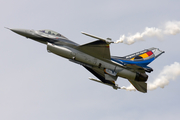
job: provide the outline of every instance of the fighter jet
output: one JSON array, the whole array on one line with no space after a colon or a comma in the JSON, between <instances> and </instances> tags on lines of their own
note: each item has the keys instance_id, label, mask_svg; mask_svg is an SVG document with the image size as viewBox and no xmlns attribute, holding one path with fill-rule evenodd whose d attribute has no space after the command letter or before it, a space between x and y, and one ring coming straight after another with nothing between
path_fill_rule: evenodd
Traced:
<instances>
[{"instance_id":1,"label":"fighter jet","mask_svg":"<svg viewBox=\"0 0 180 120\"><path fill-rule=\"evenodd\" d=\"M83 32L81 33L83 34L96 39L97 40L86 44L80 45L70 40L61 34L51 30L37 30L17 29L13 29L7 28L14 32L20 35L31 39L44 44L47 45L47 51L49 52L65 58L72 62L76 63L83 66L85 68L95 76L99 79L91 78L89 78L90 80L110 86L115 89L121 89L115 82L119 76L120 77L127 79L138 91L145 93L147 92L147 84L146 82L148 78L147 72L149 73L153 71L152 67L146 66L150 63L163 53L165 52L163 51L162 51L157 48L153 48L145 49L141 51L122 57L115 56L111 56L109 46L111 43L115 43L109 38L104 38L98 37L94 35Z\"/></svg>"}]
</instances>

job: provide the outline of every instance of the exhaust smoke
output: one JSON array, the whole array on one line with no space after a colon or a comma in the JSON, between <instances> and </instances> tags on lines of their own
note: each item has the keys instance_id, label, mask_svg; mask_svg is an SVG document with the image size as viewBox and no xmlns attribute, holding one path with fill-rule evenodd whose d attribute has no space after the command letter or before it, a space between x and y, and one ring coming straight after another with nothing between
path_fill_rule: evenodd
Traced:
<instances>
[{"instance_id":1,"label":"exhaust smoke","mask_svg":"<svg viewBox=\"0 0 180 120\"><path fill-rule=\"evenodd\" d=\"M114 43L124 43L129 45L134 43L138 41L144 41L144 38L147 37L156 37L160 38L164 36L165 35L175 35L179 33L180 33L180 21L168 21L170 22L166 22L164 25L163 29L161 29L153 27L150 28L148 27L145 28L144 32L141 33L137 32L136 34L128 36L123 35Z\"/></svg>"}]
</instances>

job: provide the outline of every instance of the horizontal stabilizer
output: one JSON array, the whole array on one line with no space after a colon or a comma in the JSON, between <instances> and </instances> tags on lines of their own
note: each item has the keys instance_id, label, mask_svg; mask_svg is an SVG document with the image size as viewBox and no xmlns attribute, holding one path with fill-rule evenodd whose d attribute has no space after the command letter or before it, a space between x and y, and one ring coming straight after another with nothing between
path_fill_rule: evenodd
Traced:
<instances>
[{"instance_id":1,"label":"horizontal stabilizer","mask_svg":"<svg viewBox=\"0 0 180 120\"><path fill-rule=\"evenodd\" d=\"M145 93L147 93L147 83L143 82L138 82L133 80L129 80L130 83L139 91Z\"/></svg>"}]
</instances>

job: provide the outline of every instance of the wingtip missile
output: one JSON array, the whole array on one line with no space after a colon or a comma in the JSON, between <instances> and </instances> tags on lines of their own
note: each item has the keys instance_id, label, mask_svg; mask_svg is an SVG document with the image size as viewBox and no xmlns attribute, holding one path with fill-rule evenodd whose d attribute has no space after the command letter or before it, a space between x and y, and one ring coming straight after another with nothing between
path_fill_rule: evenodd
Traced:
<instances>
[{"instance_id":1,"label":"wingtip missile","mask_svg":"<svg viewBox=\"0 0 180 120\"><path fill-rule=\"evenodd\" d=\"M86 33L82 31L81 32L81 33L87 36L97 39L104 41L109 44L114 43L114 40L113 42L111 38L105 38L107 39L99 37L88 33Z\"/></svg>"},{"instance_id":2,"label":"wingtip missile","mask_svg":"<svg viewBox=\"0 0 180 120\"><path fill-rule=\"evenodd\" d=\"M107 85L113 87L113 89L118 90L116 89L121 89L120 86L119 88L117 84L113 85L112 84L104 83L102 81L92 78L89 77L89 79L96 82L101 83L105 85Z\"/></svg>"}]
</instances>

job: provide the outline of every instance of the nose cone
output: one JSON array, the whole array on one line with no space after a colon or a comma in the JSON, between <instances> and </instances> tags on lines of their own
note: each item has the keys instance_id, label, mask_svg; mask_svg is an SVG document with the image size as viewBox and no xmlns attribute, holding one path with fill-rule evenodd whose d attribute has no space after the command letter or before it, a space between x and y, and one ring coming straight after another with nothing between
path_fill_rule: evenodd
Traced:
<instances>
[{"instance_id":1,"label":"nose cone","mask_svg":"<svg viewBox=\"0 0 180 120\"><path fill-rule=\"evenodd\" d=\"M24 29L13 29L7 28L14 32L18 34L28 38L35 37L34 32L35 31Z\"/></svg>"}]
</instances>

